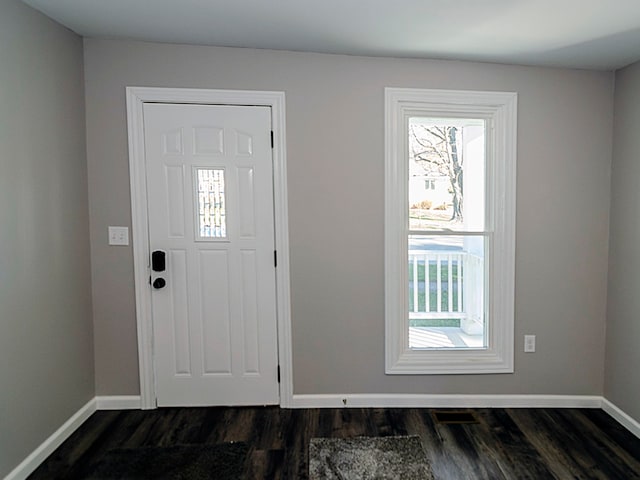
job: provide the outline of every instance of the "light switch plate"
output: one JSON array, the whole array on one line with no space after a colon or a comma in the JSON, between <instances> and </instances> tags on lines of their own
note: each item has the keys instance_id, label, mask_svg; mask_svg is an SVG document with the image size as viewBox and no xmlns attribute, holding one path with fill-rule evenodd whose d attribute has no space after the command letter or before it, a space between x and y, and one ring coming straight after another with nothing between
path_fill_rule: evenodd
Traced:
<instances>
[{"instance_id":1,"label":"light switch plate","mask_svg":"<svg viewBox=\"0 0 640 480\"><path fill-rule=\"evenodd\" d=\"M129 245L129 231L128 227L118 226L108 226L109 241L109 245Z\"/></svg>"},{"instance_id":2,"label":"light switch plate","mask_svg":"<svg viewBox=\"0 0 640 480\"><path fill-rule=\"evenodd\" d=\"M534 335L525 335L524 338L524 352L529 353L534 353L536 350L536 336Z\"/></svg>"}]
</instances>

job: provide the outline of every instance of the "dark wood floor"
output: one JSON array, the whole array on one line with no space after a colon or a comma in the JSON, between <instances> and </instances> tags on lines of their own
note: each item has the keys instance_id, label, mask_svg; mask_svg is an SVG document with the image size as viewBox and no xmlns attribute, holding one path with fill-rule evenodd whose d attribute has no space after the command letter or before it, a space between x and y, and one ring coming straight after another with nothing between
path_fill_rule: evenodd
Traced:
<instances>
[{"instance_id":1,"label":"dark wood floor","mask_svg":"<svg viewBox=\"0 0 640 480\"><path fill-rule=\"evenodd\" d=\"M444 424L435 422L430 409L321 409L283 410L276 407L255 408L166 408L148 411L98 411L37 469L29 479L84 479L89 467L111 449L182 444L214 444L233 441L246 441L251 447L245 466L246 479L307 479L309 439L313 437L332 437L416 435L420 438L437 480L497 479L608 479L621 480L640 479L640 441L604 412L596 409L473 409L477 424Z\"/></svg>"}]
</instances>

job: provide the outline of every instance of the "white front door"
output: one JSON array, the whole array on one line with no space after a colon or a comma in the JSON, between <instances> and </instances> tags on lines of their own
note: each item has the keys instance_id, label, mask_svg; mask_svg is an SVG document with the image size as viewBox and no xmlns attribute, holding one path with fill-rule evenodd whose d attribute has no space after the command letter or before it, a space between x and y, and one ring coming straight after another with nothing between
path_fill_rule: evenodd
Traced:
<instances>
[{"instance_id":1,"label":"white front door","mask_svg":"<svg viewBox=\"0 0 640 480\"><path fill-rule=\"evenodd\" d=\"M151 275L155 385L158 406L257 405L278 403L276 302L274 259L274 228L271 139L271 111L268 107L163 104L144 104L144 126L150 246L153 261Z\"/></svg>"}]
</instances>

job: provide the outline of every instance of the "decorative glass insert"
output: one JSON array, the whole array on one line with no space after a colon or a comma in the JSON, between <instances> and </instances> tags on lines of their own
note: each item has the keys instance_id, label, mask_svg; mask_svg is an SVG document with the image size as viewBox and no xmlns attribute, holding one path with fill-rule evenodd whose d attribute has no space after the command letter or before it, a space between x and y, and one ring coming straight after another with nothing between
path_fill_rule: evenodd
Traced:
<instances>
[{"instance_id":1,"label":"decorative glass insert","mask_svg":"<svg viewBox=\"0 0 640 480\"><path fill-rule=\"evenodd\" d=\"M198 222L198 235L200 239L221 238L226 238L227 234L226 215L225 180L225 169L211 169L197 168L197 194L198 208L197 212Z\"/></svg>"}]
</instances>

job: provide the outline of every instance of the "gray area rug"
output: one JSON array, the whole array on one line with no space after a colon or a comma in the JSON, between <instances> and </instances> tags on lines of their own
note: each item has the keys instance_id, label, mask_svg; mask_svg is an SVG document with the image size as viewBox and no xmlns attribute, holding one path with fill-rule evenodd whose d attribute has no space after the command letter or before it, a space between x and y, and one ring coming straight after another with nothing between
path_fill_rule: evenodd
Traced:
<instances>
[{"instance_id":1,"label":"gray area rug","mask_svg":"<svg viewBox=\"0 0 640 480\"><path fill-rule=\"evenodd\" d=\"M361 480L374 479L433 480L433 476L418 436L396 436L392 437L360 437L343 439L331 438L312 438L309 447L309 480Z\"/></svg>"},{"instance_id":2,"label":"gray area rug","mask_svg":"<svg viewBox=\"0 0 640 480\"><path fill-rule=\"evenodd\" d=\"M90 480L141 480L145 479L164 480L237 480L242 477L245 460L249 449L245 443L238 442L213 445L178 445L166 447L150 447L113 449L106 453L104 457L94 465L89 473L81 477Z\"/></svg>"}]
</instances>

